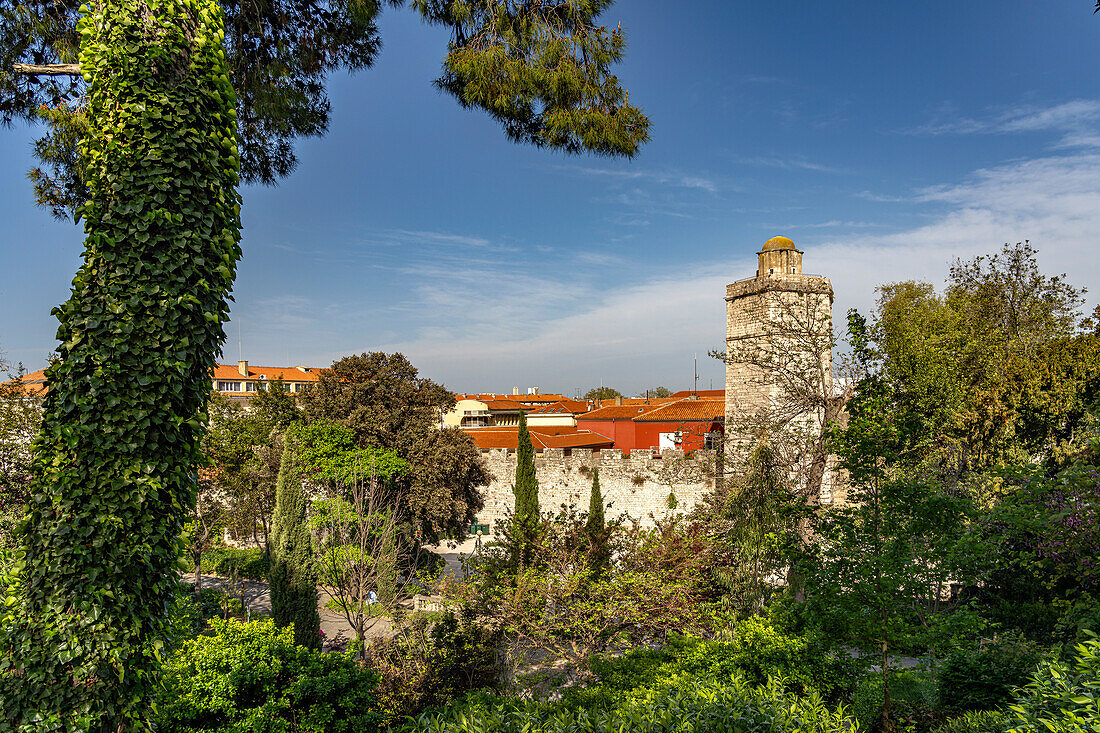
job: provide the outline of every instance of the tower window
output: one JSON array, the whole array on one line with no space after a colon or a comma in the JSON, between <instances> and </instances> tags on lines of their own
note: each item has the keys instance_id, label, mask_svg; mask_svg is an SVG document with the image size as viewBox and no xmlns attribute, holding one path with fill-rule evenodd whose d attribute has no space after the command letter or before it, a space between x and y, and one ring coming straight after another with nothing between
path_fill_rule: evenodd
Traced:
<instances>
[{"instance_id":1,"label":"tower window","mask_svg":"<svg viewBox=\"0 0 1100 733\"><path fill-rule=\"evenodd\" d=\"M796 268L795 267L791 267L790 270L791 273L794 274L796 270Z\"/></svg>"},{"instance_id":2,"label":"tower window","mask_svg":"<svg viewBox=\"0 0 1100 733\"><path fill-rule=\"evenodd\" d=\"M769 268L769 274L774 274L775 270L775 268Z\"/></svg>"}]
</instances>

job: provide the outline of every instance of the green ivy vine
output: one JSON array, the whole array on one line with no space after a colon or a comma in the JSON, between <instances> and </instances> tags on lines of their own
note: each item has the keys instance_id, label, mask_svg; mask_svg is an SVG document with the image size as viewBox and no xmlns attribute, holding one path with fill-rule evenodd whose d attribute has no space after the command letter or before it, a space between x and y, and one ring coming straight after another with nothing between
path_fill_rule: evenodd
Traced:
<instances>
[{"instance_id":1,"label":"green ivy vine","mask_svg":"<svg viewBox=\"0 0 1100 733\"><path fill-rule=\"evenodd\" d=\"M196 466L214 359L224 338L223 324L240 249L235 96L227 74L222 13L214 0L98 0L82 7L80 65L88 87L89 130L81 145L90 198L79 210L86 231L84 261L73 282L71 298L56 310L60 359L46 371L49 384L25 524L24 562L6 600L0 651L0 724L28 730L146 730L161 652L165 647L180 530L194 499Z\"/></svg>"}]
</instances>

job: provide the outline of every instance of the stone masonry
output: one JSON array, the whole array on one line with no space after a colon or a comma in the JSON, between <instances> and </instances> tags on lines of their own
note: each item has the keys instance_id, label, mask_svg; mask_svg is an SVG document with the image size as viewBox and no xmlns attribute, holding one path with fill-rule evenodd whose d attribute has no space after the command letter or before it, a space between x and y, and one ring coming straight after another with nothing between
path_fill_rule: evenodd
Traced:
<instances>
[{"instance_id":1,"label":"stone masonry","mask_svg":"<svg viewBox=\"0 0 1100 733\"><path fill-rule=\"evenodd\" d=\"M775 237L767 242L758 254L759 266L756 276L729 284L726 289L727 317L727 351L731 354L738 349L758 354L757 364L728 360L725 389L727 425L734 424L739 416L775 406L780 392L786 387L760 367L760 362L790 367L795 364L810 371L820 371L821 389L832 391L831 351L825 349L820 364L813 364L802 337L795 332L808 326L826 338L832 327L833 291L828 277L802 274L802 253L786 237Z\"/></svg>"},{"instance_id":2,"label":"stone masonry","mask_svg":"<svg viewBox=\"0 0 1100 733\"><path fill-rule=\"evenodd\" d=\"M573 449L567 457L562 449L547 449L535 455L536 475L538 479L541 512L558 512L563 505L581 513L586 512L589 504L593 469L599 469L601 491L605 504L611 505L605 512L609 520L624 514L644 527L651 527L674 512L681 513L689 511L714 489L716 451L697 451L686 458L682 450L662 450L659 457L652 457L651 452L636 450L624 457L620 449ZM513 485L516 467L516 454L505 449L492 449L482 455L493 478L490 485L482 490L486 505L478 515L479 523L489 524L492 532L497 521L503 520L514 505ZM676 496L676 510L669 508L669 494Z\"/></svg>"},{"instance_id":3,"label":"stone masonry","mask_svg":"<svg viewBox=\"0 0 1100 733\"><path fill-rule=\"evenodd\" d=\"M785 409L784 390L811 388L832 393L832 358L831 347L833 290L828 277L802 274L802 252L786 237L774 237L759 251L756 276L727 285L725 297L727 308L727 354L739 349L759 352L761 358L747 362L728 361L725 388L726 436L724 462L737 461L751 437L738 432L754 418ZM564 506L583 513L588 509L593 469L599 467L601 488L609 519L623 515L647 527L675 512L687 512L715 489L718 457L715 451L697 451L688 457L680 450L662 450L659 458L639 449L624 457L621 450L572 449L567 456L562 449L547 449L535 455L541 511L556 512ZM492 449L483 455L493 480L482 492L486 503L477 520L493 528L515 504L512 491L517 455L504 449ZM819 432L823 415L812 413L786 416L788 426ZM834 471L830 468L825 476L821 499L830 502ZM670 509L669 494L674 494L676 509ZM770 374L760 364L775 366Z\"/></svg>"},{"instance_id":4,"label":"stone masonry","mask_svg":"<svg viewBox=\"0 0 1100 733\"><path fill-rule=\"evenodd\" d=\"M812 434L820 431L824 416L821 412L796 412L800 393L833 394L831 345L833 291L829 277L803 274L802 253L787 237L774 237L766 242L758 255L758 269L755 276L729 284L726 289L727 319L727 360L725 394L726 432L725 444L730 465L735 465L744 458L755 437L751 432L763 424L784 424L789 429L802 430ZM831 485L833 477L827 476L824 484ZM823 495L830 491L823 486Z\"/></svg>"}]
</instances>

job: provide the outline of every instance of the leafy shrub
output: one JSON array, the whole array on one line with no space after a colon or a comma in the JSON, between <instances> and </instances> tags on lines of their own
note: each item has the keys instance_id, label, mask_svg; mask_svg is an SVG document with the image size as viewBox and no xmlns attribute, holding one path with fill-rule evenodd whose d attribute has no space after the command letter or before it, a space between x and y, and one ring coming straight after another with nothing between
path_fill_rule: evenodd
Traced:
<instances>
[{"instance_id":1,"label":"leafy shrub","mask_svg":"<svg viewBox=\"0 0 1100 733\"><path fill-rule=\"evenodd\" d=\"M1060 604L1062 612L1059 619L1055 625L1053 635L1055 640L1070 647L1079 642L1087 640L1089 632L1100 633L1100 600L1087 593L1083 593L1073 601L1064 600Z\"/></svg>"},{"instance_id":2,"label":"leafy shrub","mask_svg":"<svg viewBox=\"0 0 1100 733\"><path fill-rule=\"evenodd\" d=\"M942 717L936 707L936 686L930 674L922 669L898 670L892 674L890 686L892 714L891 718L897 730L928 731L938 726ZM861 679L853 694L852 715L859 723L861 728L870 731L878 730L880 712L884 702L883 679L881 674L873 673Z\"/></svg>"},{"instance_id":3,"label":"leafy shrub","mask_svg":"<svg viewBox=\"0 0 1100 733\"><path fill-rule=\"evenodd\" d=\"M617 697L612 704L605 706L573 707L563 702L553 703L477 694L446 710L422 715L402 728L404 733L561 733L576 731L616 731L624 733L671 733L675 731L705 731L709 733L784 733L789 730L804 733L848 733L845 710L829 710L819 695L796 696L774 679L766 686L754 687L742 677L736 676L723 681L698 678L685 673L667 678L656 688L642 688Z\"/></svg>"},{"instance_id":4,"label":"leafy shrub","mask_svg":"<svg viewBox=\"0 0 1100 733\"><path fill-rule=\"evenodd\" d=\"M602 656L591 660L590 669L600 683L596 685L564 690L564 702L573 707L609 706L625 692L654 686L676 675L687 674L700 679L726 680L735 675L751 685L765 685L770 678L780 678L790 690L798 692L816 691L835 701L847 696L857 677L856 666L851 660L830 658L815 640L789 635L773 627L765 619L751 618L737 625L735 641L705 641L692 637L670 635L661 649L638 648L619 656Z\"/></svg>"},{"instance_id":5,"label":"leafy shrub","mask_svg":"<svg viewBox=\"0 0 1100 733\"><path fill-rule=\"evenodd\" d=\"M1013 691L1025 684L1042 657L1041 647L1023 637L1019 632L1010 632L1000 636L984 646L977 648L957 648L949 657L940 677L939 694L940 708L949 713L977 710L989 710L1002 707L1012 700Z\"/></svg>"},{"instance_id":6,"label":"leafy shrub","mask_svg":"<svg viewBox=\"0 0 1100 733\"><path fill-rule=\"evenodd\" d=\"M1010 721L1009 733L1092 733L1100 729L1100 640L1092 634L1089 639L1075 646L1076 658L1069 663L1058 660L1043 660L1018 699L1009 708L1014 714L1014 719Z\"/></svg>"},{"instance_id":7,"label":"leafy shrub","mask_svg":"<svg viewBox=\"0 0 1100 733\"><path fill-rule=\"evenodd\" d=\"M240 599L216 588L203 588L196 600L193 585L181 582L177 586L176 601L171 613L172 637L178 645L200 633L206 629L210 619L228 616L241 616L244 612L243 604Z\"/></svg>"},{"instance_id":8,"label":"leafy shrub","mask_svg":"<svg viewBox=\"0 0 1100 733\"><path fill-rule=\"evenodd\" d=\"M1010 717L1003 711L991 710L983 711L969 711L951 719L936 729L934 733L1005 733Z\"/></svg>"},{"instance_id":9,"label":"leafy shrub","mask_svg":"<svg viewBox=\"0 0 1100 733\"><path fill-rule=\"evenodd\" d=\"M185 643L165 665L164 688L158 711L160 728L180 733L204 731L264 733L365 732L378 730L375 690L379 675L354 660L340 654L326 654L293 645L293 628L277 629L271 619L250 622L211 620L214 636L198 636Z\"/></svg>"},{"instance_id":10,"label":"leafy shrub","mask_svg":"<svg viewBox=\"0 0 1100 733\"><path fill-rule=\"evenodd\" d=\"M201 566L204 573L210 573L228 577L235 574L240 578L244 578L256 580L267 580L269 562L261 548L236 548L224 546L214 548L202 554L202 561Z\"/></svg>"},{"instance_id":11,"label":"leafy shrub","mask_svg":"<svg viewBox=\"0 0 1100 733\"><path fill-rule=\"evenodd\" d=\"M857 664L846 658L835 658L826 653L814 637L788 634L762 617L750 617L735 626L733 641L726 642L714 641L701 643L683 653L681 664L683 669L694 674L713 677L724 676L739 672L752 684L765 684L770 677L781 677L804 691L813 689L830 698L840 696L855 684Z\"/></svg>"},{"instance_id":12,"label":"leafy shrub","mask_svg":"<svg viewBox=\"0 0 1100 733\"><path fill-rule=\"evenodd\" d=\"M392 639L375 639L368 651L368 659L382 676L378 686L379 708L385 716L385 722L391 724L420 713L429 708L443 705L469 691L496 687L500 676L498 655L502 635L498 630L478 625L471 616L447 611L437 614L415 616L399 636Z\"/></svg>"}]
</instances>

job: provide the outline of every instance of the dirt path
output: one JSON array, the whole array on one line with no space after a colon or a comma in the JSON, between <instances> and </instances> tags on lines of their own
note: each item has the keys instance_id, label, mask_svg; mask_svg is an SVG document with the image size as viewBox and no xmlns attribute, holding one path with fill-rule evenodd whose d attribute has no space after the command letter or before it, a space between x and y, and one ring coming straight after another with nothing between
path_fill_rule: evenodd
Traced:
<instances>
[{"instance_id":1,"label":"dirt path","mask_svg":"<svg viewBox=\"0 0 1100 733\"><path fill-rule=\"evenodd\" d=\"M247 611L252 615L267 616L271 615L271 601L268 582L248 579L239 579L236 590L231 590L232 582L230 578L204 573L202 577L202 588L216 588L241 598ZM325 608L325 604L330 600L330 596L322 589L318 588L318 608L321 624L321 629L325 635L325 648L338 647L354 638L354 630L343 615ZM365 631L366 639L395 636L395 629L388 618L378 617L370 620ZM181 581L194 585L195 581L194 573L181 574Z\"/></svg>"}]
</instances>

